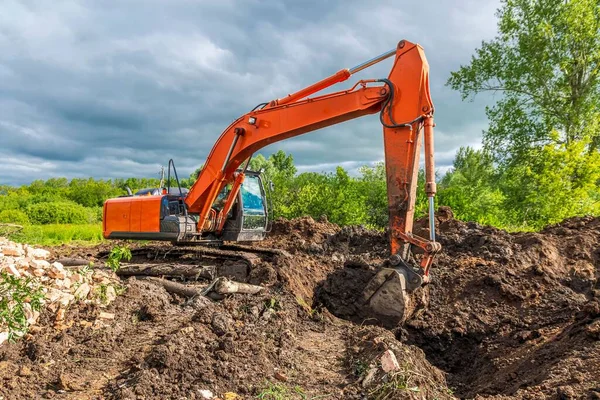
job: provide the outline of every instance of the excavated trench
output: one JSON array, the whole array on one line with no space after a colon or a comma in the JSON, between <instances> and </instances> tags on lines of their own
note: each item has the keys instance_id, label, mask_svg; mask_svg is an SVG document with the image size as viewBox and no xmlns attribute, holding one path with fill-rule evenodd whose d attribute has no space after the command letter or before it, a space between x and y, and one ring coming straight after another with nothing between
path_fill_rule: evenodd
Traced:
<instances>
[{"instance_id":1,"label":"excavated trench","mask_svg":"<svg viewBox=\"0 0 600 400\"><path fill-rule=\"evenodd\" d=\"M447 373L447 384L459 398L498 395L519 398L600 398L600 318L600 220L596 218L575 218L537 233L511 233L453 220L449 209L438 216L439 239L445 249L434 266L434 281L418 297L427 299L428 305L420 310L401 328L394 330L395 337L404 343L418 346L424 351L429 362ZM359 324L372 322L356 305L360 290L374 273L374 267L385 252L386 240L383 234L345 228L329 238L325 245L326 251L346 260L344 268L335 270L315 288L315 302L325 307L336 316ZM418 234L425 235L423 221L415 228Z\"/></svg>"}]
</instances>

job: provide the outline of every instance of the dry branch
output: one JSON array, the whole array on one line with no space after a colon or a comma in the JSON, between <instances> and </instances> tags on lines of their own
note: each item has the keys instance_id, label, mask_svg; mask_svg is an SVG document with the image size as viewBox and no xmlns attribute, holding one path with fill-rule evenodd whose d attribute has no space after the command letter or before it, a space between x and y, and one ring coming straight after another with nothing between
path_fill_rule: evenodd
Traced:
<instances>
[{"instance_id":1,"label":"dry branch","mask_svg":"<svg viewBox=\"0 0 600 400\"><path fill-rule=\"evenodd\" d=\"M158 265L138 264L122 264L121 268L116 273L120 276L152 276L181 277L197 280L198 278L211 279L215 278L216 270L214 266L202 266L182 264L162 264Z\"/></svg>"}]
</instances>

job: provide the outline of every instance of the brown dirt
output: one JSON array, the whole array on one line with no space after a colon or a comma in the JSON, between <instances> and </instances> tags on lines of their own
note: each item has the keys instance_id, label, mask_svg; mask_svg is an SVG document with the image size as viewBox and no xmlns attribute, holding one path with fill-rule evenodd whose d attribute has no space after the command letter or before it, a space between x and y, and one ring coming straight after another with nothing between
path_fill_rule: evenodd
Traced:
<instances>
[{"instance_id":1,"label":"brown dirt","mask_svg":"<svg viewBox=\"0 0 600 400\"><path fill-rule=\"evenodd\" d=\"M600 219L576 218L538 233L513 234L453 220L448 209L438 214L439 237L444 249L434 265L433 283L424 290L430 303L402 328L387 330L375 325L355 306L357 295L388 253L386 234L357 227L342 227L308 218L275 222L270 238L259 246L283 249L291 256L280 255L256 265L248 280L268 287L261 295L233 295L215 303L202 297L191 301L168 294L155 284L127 279L128 290L106 309L84 304L70 308L66 318L74 323L62 331L55 330L49 316L27 340L0 347L0 394L9 399L49 398L66 399L201 399L200 390L210 390L224 400L226 392L234 392L244 399L254 398L269 389L287 390L280 398L362 399L378 398L449 398L453 395L464 398L600 398ZM388 348L396 354L402 370L387 378L377 366L378 357ZM63 247L54 251L57 255L94 258L105 246L94 250ZM115 313L115 319L105 321L104 326L92 325L100 311ZM423 221L414 230L425 235Z\"/></svg>"}]
</instances>

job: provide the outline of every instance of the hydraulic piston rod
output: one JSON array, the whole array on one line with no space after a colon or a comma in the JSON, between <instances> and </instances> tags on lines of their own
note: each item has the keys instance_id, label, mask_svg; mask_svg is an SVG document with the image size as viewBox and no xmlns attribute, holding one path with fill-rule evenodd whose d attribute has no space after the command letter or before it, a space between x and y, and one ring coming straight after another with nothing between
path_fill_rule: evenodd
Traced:
<instances>
[{"instance_id":1,"label":"hydraulic piston rod","mask_svg":"<svg viewBox=\"0 0 600 400\"><path fill-rule=\"evenodd\" d=\"M288 104L304 98L333 85L345 81L353 74L363 70L396 54L396 49L392 49L376 57L358 65L350 69L343 69L332 75L316 83L288 96L270 103L271 106Z\"/></svg>"}]
</instances>

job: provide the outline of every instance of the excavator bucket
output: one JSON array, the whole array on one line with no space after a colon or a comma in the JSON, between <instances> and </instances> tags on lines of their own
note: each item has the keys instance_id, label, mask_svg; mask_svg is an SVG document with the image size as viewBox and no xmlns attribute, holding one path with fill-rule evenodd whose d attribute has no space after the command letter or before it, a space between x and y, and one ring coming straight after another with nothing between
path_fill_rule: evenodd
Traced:
<instances>
[{"instance_id":1,"label":"excavator bucket","mask_svg":"<svg viewBox=\"0 0 600 400\"><path fill-rule=\"evenodd\" d=\"M404 322L412 313L415 307L410 294L420 287L422 283L422 278L409 267L403 266L399 266L391 268L382 268L368 283L362 293L362 305L367 308L369 314L378 320L381 324L387 328L393 328Z\"/></svg>"}]
</instances>

